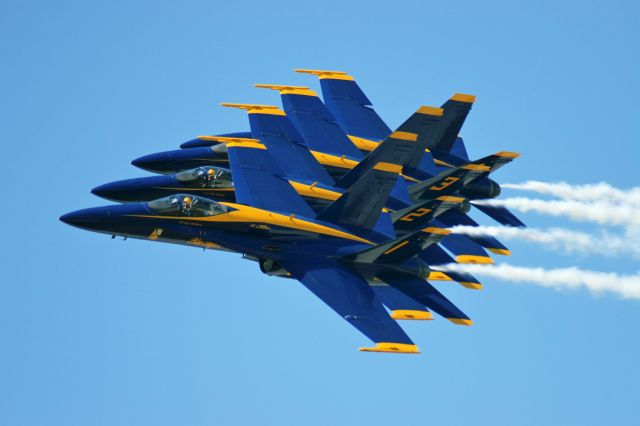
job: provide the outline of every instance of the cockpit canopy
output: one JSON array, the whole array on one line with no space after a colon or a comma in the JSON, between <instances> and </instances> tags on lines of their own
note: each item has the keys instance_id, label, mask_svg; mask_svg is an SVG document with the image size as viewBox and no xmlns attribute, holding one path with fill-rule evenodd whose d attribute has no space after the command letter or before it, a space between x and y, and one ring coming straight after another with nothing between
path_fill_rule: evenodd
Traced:
<instances>
[{"instance_id":1,"label":"cockpit canopy","mask_svg":"<svg viewBox=\"0 0 640 426\"><path fill-rule=\"evenodd\" d=\"M224 168L208 166L200 167L180 172L175 175L177 181L188 185L192 187L207 188L226 188L233 187L231 172L230 170Z\"/></svg>"},{"instance_id":2,"label":"cockpit canopy","mask_svg":"<svg viewBox=\"0 0 640 426\"><path fill-rule=\"evenodd\" d=\"M152 201L147 203L149 209L161 215L168 216L203 217L209 217L229 212L232 209L209 199L187 194L178 194Z\"/></svg>"}]
</instances>

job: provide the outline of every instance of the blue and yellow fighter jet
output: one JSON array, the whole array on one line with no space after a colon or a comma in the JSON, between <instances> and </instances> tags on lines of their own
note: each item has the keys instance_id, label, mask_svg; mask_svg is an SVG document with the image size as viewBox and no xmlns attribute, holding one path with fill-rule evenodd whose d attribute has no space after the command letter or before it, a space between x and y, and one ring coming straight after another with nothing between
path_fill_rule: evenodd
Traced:
<instances>
[{"instance_id":1,"label":"blue and yellow fighter jet","mask_svg":"<svg viewBox=\"0 0 640 426\"><path fill-rule=\"evenodd\" d=\"M348 135L337 125L331 113L313 91L306 87L275 85L256 85L261 87L279 90L281 94L285 112L303 136L303 142L319 162L324 165L333 177L340 177L361 161L365 155L378 146L378 142ZM223 164L225 158L224 146L217 144L216 138L203 136L196 140L198 147L193 143L183 145L191 148L148 155L134 160L133 164L144 169L156 172L166 173L203 164ZM491 259L483 249L483 247L496 254L509 254L509 250L493 237L452 235L443 240L442 244L455 255L458 262L465 263L492 263ZM428 144L438 143L451 132L451 120L440 121L435 129L435 134L426 137L433 119L429 115L415 113L405 124L405 129L415 131L424 147ZM433 177L443 171L437 169L432 157L423 151L403 170L403 176L413 182ZM461 196L472 199L494 197L500 194L499 185L493 181L485 178L467 182L464 187L456 186L461 192ZM477 226L476 222L463 212L451 211L441 218L437 226L453 226L458 225ZM460 182L456 176L448 176L446 180L432 187L444 189L455 182ZM125 182L104 187L94 190L106 196ZM470 95L456 95L452 98L458 99ZM394 188L394 196L398 193L401 188ZM442 260L446 263L446 255L441 255ZM261 106L254 106L255 111ZM264 110L271 108L262 106Z\"/></svg>"},{"instance_id":2,"label":"blue and yellow fighter jet","mask_svg":"<svg viewBox=\"0 0 640 426\"><path fill-rule=\"evenodd\" d=\"M387 153L385 161L379 161L369 168L342 194L319 213L315 213L287 180L283 179L280 169L268 153L267 146L257 139L232 138L225 143L234 184L236 203L218 202L192 194L178 194L145 203L133 203L86 209L66 214L60 218L63 222L84 229L113 235L231 250L259 260L263 272L297 279L350 323L374 342L374 347L359 348L363 351L406 353L419 353L417 347L384 308L369 282L382 282L407 297L400 302L410 301L408 310L397 312L396 318L410 317L415 313L429 313L424 305L457 324L471 325L471 320L428 282L429 266L416 255L448 234L447 230L435 227L424 227L397 237L393 231L391 214L383 212L383 207L396 182L399 174L415 148L417 134L399 131L390 134L379 146Z\"/></svg>"},{"instance_id":3,"label":"blue and yellow fighter jet","mask_svg":"<svg viewBox=\"0 0 640 426\"><path fill-rule=\"evenodd\" d=\"M370 168L384 156L384 150L375 150L346 175L335 182L317 161L318 153L312 154L304 144L301 136L292 125L282 110L271 106L243 104L224 104L248 111L252 136L261 140L280 163L288 165L281 173L317 212L336 199L350 186L354 178ZM461 188L466 188L514 158L514 154L501 152L451 170L447 176L430 181L430 185L421 184L421 190L412 189L414 199L410 199L404 187L396 185L385 206L394 212L394 227L397 233L411 231L411 225L426 224L442 214L445 220L457 217L455 212L468 211L468 203L462 203L455 208L444 212L434 206L446 199L463 199L447 196ZM214 167L201 167L173 175L157 176L133 179L110 183L94 189L95 194L116 201L146 201L160 196L190 191L219 200L234 201L230 173L222 169ZM422 136L417 138L416 148L403 168L420 161L428 135L437 129L443 111L439 108L422 107L397 129L403 131L417 120L423 121ZM453 280L469 288L479 289L482 285L470 274L433 272L430 280ZM435 244L420 255L436 265L455 261ZM235 141L240 139L223 137L208 137L219 142ZM449 183L454 172L459 174L455 185ZM487 239L494 247L500 243ZM471 256L462 256L462 260L469 261ZM337 164L343 164L343 160L338 159ZM321 153L320 157L332 157ZM447 243L446 247L451 249L451 245ZM222 176L219 181L215 176Z\"/></svg>"}]
</instances>

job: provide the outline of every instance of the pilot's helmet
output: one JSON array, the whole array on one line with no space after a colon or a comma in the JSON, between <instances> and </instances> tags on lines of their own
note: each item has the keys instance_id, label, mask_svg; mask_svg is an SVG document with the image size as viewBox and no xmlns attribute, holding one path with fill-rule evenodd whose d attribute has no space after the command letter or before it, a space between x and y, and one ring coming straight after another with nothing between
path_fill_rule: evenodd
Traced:
<instances>
[{"instance_id":1,"label":"pilot's helmet","mask_svg":"<svg viewBox=\"0 0 640 426\"><path fill-rule=\"evenodd\" d=\"M192 200L191 197L187 196L186 195L183 199L183 204L187 205L191 205Z\"/></svg>"},{"instance_id":2,"label":"pilot's helmet","mask_svg":"<svg viewBox=\"0 0 640 426\"><path fill-rule=\"evenodd\" d=\"M210 177L213 177L215 175L216 171L215 169L210 169L207 171L207 175Z\"/></svg>"}]
</instances>

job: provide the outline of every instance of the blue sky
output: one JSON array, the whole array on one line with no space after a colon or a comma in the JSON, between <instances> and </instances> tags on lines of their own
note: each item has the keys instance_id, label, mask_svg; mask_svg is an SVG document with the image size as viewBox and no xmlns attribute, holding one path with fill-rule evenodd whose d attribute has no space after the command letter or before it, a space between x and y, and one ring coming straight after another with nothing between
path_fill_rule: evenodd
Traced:
<instances>
[{"instance_id":1,"label":"blue sky","mask_svg":"<svg viewBox=\"0 0 640 426\"><path fill-rule=\"evenodd\" d=\"M403 324L424 353L418 357L358 353L355 349L368 341L295 282L263 276L255 265L235 255L140 241L121 241L71 228L57 221L59 214L105 203L88 193L93 186L113 180L146 175L128 163L140 155L174 148L195 135L247 129L246 115L216 106L221 102L276 103L277 93L252 88L253 83L317 85L313 78L290 72L295 67L345 70L355 76L388 124L395 126L419 105L439 105L456 91L479 96L462 133L473 158L501 150L520 151L523 156L497 174L499 181L564 180L577 184L606 181L622 189L638 185L640 69L636 2L510 1L388 2L381 6L366 2L195 2L0 1L0 176L6 185L0 224L0 425L234 425L251 423L308 425L416 423L445 424L630 424L638 421L640 345L637 338L640 303L609 295L595 297L585 291L565 292L489 279L480 293L443 283L437 285L475 320L473 328L459 327L442 320ZM555 267L573 266L632 275L639 270L637 259L561 254L525 243L510 243L512 265ZM530 226L563 226L569 222L536 214L521 215ZM588 233L590 225L574 226Z\"/></svg>"}]
</instances>

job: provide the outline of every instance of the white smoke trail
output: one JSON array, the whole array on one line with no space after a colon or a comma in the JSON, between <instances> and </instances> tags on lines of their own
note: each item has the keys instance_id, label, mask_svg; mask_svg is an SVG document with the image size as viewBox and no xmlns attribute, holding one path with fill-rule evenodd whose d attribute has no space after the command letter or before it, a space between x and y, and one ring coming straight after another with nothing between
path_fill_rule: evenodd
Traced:
<instances>
[{"instance_id":1,"label":"white smoke trail","mask_svg":"<svg viewBox=\"0 0 640 426\"><path fill-rule=\"evenodd\" d=\"M611 225L622 226L634 232L640 229L640 214L638 214L638 206L630 204L618 204L606 201L586 202L571 200L546 200L521 197L473 201L473 204L496 206L501 206L525 212L532 211L553 216L566 217L576 221L591 222L603 225Z\"/></svg>"},{"instance_id":2,"label":"white smoke trail","mask_svg":"<svg viewBox=\"0 0 640 426\"><path fill-rule=\"evenodd\" d=\"M640 299L640 273L633 275L624 275L586 270L575 267L550 269L522 267L505 264L494 265L471 265L449 264L432 268L444 271L466 272L473 274L494 277L502 280L520 283L529 283L558 290L577 290L583 288L588 290L594 294L612 293L626 299Z\"/></svg>"},{"instance_id":3,"label":"white smoke trail","mask_svg":"<svg viewBox=\"0 0 640 426\"><path fill-rule=\"evenodd\" d=\"M454 233L472 236L493 236L499 239L514 240L521 240L539 244L547 248L563 251L567 253L595 254L609 256L629 255L640 259L640 245L634 237L621 237L612 235L602 230L596 234L591 234L559 228L538 229L532 228L522 228L491 226L456 226L449 229Z\"/></svg>"},{"instance_id":4,"label":"white smoke trail","mask_svg":"<svg viewBox=\"0 0 640 426\"><path fill-rule=\"evenodd\" d=\"M530 191L542 194L554 196L566 200L570 200L586 202L597 202L602 201L610 203L640 205L640 187L635 187L625 190L614 187L607 183L603 182L592 184L576 185L572 185L566 182L557 182L553 183L538 181L529 181L519 184L501 184L502 188Z\"/></svg>"}]
</instances>

